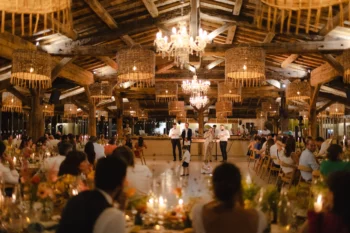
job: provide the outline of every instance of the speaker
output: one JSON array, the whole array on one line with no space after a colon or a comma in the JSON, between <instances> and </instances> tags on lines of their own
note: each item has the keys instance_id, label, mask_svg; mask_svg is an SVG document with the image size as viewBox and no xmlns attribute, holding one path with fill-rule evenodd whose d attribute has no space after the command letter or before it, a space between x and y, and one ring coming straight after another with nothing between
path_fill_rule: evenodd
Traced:
<instances>
[{"instance_id":1,"label":"speaker","mask_svg":"<svg viewBox=\"0 0 350 233\"><path fill-rule=\"evenodd\" d=\"M61 94L61 91L59 90L52 90L49 101L50 104L57 104L59 103L59 99Z\"/></svg>"}]
</instances>

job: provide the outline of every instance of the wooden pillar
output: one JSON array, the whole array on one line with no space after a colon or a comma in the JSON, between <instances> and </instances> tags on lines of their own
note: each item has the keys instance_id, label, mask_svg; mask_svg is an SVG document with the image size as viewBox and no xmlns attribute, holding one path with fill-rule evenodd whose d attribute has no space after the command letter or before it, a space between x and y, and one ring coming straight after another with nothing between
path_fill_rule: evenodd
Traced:
<instances>
[{"instance_id":1,"label":"wooden pillar","mask_svg":"<svg viewBox=\"0 0 350 233\"><path fill-rule=\"evenodd\" d=\"M117 125L117 133L119 141L123 136L123 100L121 96L116 94L115 99L117 107L116 121Z\"/></svg>"},{"instance_id":2,"label":"wooden pillar","mask_svg":"<svg viewBox=\"0 0 350 233\"><path fill-rule=\"evenodd\" d=\"M90 103L89 106L89 119L88 123L89 121L88 130L88 135L93 136L97 136L96 133L96 106L92 103Z\"/></svg>"},{"instance_id":3,"label":"wooden pillar","mask_svg":"<svg viewBox=\"0 0 350 233\"><path fill-rule=\"evenodd\" d=\"M309 114L309 136L316 138L317 136L317 113L316 104L318 95L321 85L320 83L313 88L312 89L312 94L310 103Z\"/></svg>"},{"instance_id":4,"label":"wooden pillar","mask_svg":"<svg viewBox=\"0 0 350 233\"><path fill-rule=\"evenodd\" d=\"M198 125L199 125L198 127L199 137L202 137L204 134L204 109L200 109L198 112Z\"/></svg>"},{"instance_id":5,"label":"wooden pillar","mask_svg":"<svg viewBox=\"0 0 350 233\"><path fill-rule=\"evenodd\" d=\"M41 99L40 92L37 90L32 90L32 101L30 117L31 121L29 121L30 126L31 128L31 132L30 136L32 136L34 142L40 138L42 136L44 136L44 124L43 105L41 105Z\"/></svg>"}]
</instances>

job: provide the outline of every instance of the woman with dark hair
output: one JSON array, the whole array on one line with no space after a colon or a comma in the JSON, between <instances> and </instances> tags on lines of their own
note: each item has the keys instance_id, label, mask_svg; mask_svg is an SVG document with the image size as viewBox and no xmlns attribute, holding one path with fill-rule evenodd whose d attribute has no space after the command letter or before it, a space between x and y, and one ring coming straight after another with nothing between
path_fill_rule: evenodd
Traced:
<instances>
[{"instance_id":1,"label":"woman with dark hair","mask_svg":"<svg viewBox=\"0 0 350 233\"><path fill-rule=\"evenodd\" d=\"M88 141L85 146L84 151L86 153L87 157L88 160L91 165L94 165L95 163L96 158L96 154L94 148L93 142L92 141Z\"/></svg>"},{"instance_id":2,"label":"woman with dark hair","mask_svg":"<svg viewBox=\"0 0 350 233\"><path fill-rule=\"evenodd\" d=\"M333 172L327 179L328 191L324 199L322 212L318 213L314 212L309 212L307 221L302 228L301 233L350 233L350 173L349 171Z\"/></svg>"},{"instance_id":3,"label":"woman with dark hair","mask_svg":"<svg viewBox=\"0 0 350 233\"><path fill-rule=\"evenodd\" d=\"M6 147L6 146L1 140L0 142L0 176L2 180L5 184L18 184L19 180L19 175L14 166L14 164L12 158L5 153ZM4 163L7 161L9 165L10 166L4 166Z\"/></svg>"},{"instance_id":4,"label":"woman with dark hair","mask_svg":"<svg viewBox=\"0 0 350 233\"><path fill-rule=\"evenodd\" d=\"M59 169L58 176L66 175L67 174L75 176L78 176L82 174L82 173L86 175L90 172L90 165L87 159L87 155L83 152L79 151L72 151L70 152L69 152L65 159L61 164Z\"/></svg>"},{"instance_id":5,"label":"woman with dark hair","mask_svg":"<svg viewBox=\"0 0 350 233\"><path fill-rule=\"evenodd\" d=\"M39 149L41 148L44 149L46 148L47 138L44 136L43 136L39 138L36 143L36 148Z\"/></svg>"},{"instance_id":6,"label":"woman with dark hair","mask_svg":"<svg viewBox=\"0 0 350 233\"><path fill-rule=\"evenodd\" d=\"M126 179L128 182L128 186L131 188L135 188L137 197L138 196L144 196L148 195L148 194L151 189L152 177L152 173L148 167L143 165L137 164L135 164L134 155L132 151L129 147L123 146L121 146L116 148L111 156L119 157L125 160L126 161L128 166Z\"/></svg>"},{"instance_id":7,"label":"woman with dark hair","mask_svg":"<svg viewBox=\"0 0 350 233\"><path fill-rule=\"evenodd\" d=\"M138 142L136 142L134 147L135 149L134 154L135 152L135 157L139 158L141 159L141 163L146 165L146 163L143 150L146 149L147 149L147 145L144 143L144 139L141 137L139 137L138 140Z\"/></svg>"},{"instance_id":8,"label":"woman with dark hair","mask_svg":"<svg viewBox=\"0 0 350 233\"><path fill-rule=\"evenodd\" d=\"M3 143L8 147L12 147L13 143L13 138L12 134L8 134L4 139L3 137Z\"/></svg>"},{"instance_id":9,"label":"woman with dark hair","mask_svg":"<svg viewBox=\"0 0 350 233\"><path fill-rule=\"evenodd\" d=\"M73 151L77 150L76 149L76 139L74 135L73 134L69 134L68 137L68 141L71 145L72 143Z\"/></svg>"},{"instance_id":10,"label":"woman with dark hair","mask_svg":"<svg viewBox=\"0 0 350 233\"><path fill-rule=\"evenodd\" d=\"M125 146L129 147L131 150L133 147L132 142L131 135L126 135L126 137Z\"/></svg>"},{"instance_id":11,"label":"woman with dark hair","mask_svg":"<svg viewBox=\"0 0 350 233\"><path fill-rule=\"evenodd\" d=\"M116 148L117 148L116 141L114 138L112 138L107 142L109 143L104 146L104 151L106 156L111 155Z\"/></svg>"},{"instance_id":12,"label":"woman with dark hair","mask_svg":"<svg viewBox=\"0 0 350 233\"><path fill-rule=\"evenodd\" d=\"M32 149L33 143L33 142L31 137L22 137L22 139L19 149L22 150L22 153L24 157L29 157L33 152L33 147Z\"/></svg>"},{"instance_id":13,"label":"woman with dark hair","mask_svg":"<svg viewBox=\"0 0 350 233\"><path fill-rule=\"evenodd\" d=\"M327 156L328 160L324 160L321 164L320 169L321 174L325 176L327 176L331 173L337 171L343 171L345 170L350 171L350 162L346 162L342 160L343 151L341 146L337 144L332 144L328 147L327 152Z\"/></svg>"},{"instance_id":14,"label":"woman with dark hair","mask_svg":"<svg viewBox=\"0 0 350 233\"><path fill-rule=\"evenodd\" d=\"M193 223L195 232L202 233L226 233L230 232L251 233L262 233L267 227L267 221L263 212L253 209L248 209L244 208L242 193L241 176L239 169L234 165L230 163L223 163L214 170L212 179L214 196L215 200L205 204L198 204L192 209Z\"/></svg>"}]
</instances>

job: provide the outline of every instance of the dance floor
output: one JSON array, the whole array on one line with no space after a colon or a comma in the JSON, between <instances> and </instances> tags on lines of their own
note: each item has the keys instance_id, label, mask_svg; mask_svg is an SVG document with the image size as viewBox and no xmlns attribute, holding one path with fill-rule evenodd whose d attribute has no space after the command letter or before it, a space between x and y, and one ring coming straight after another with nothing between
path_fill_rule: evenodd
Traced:
<instances>
[{"instance_id":1,"label":"dance floor","mask_svg":"<svg viewBox=\"0 0 350 233\"><path fill-rule=\"evenodd\" d=\"M172 205L176 204L176 198L174 194L175 188L181 187L183 191L183 198L185 202L191 197L200 197L205 200L210 199L212 195L210 189L210 185L211 175L201 174L201 170L202 162L199 156L192 156L189 168L190 175L184 177L180 176L182 173L181 161L172 162L172 156L155 156L153 157L146 157L147 166L153 171L153 184L152 191L158 196L162 196L168 200L168 205ZM244 156L240 157L232 157L227 160L240 168L243 179L247 179L247 175L256 183L261 186L265 186L266 182L259 178L253 170L252 165L248 168L247 158ZM220 164L221 156L217 160L210 163L213 169ZM141 161L137 160L138 164Z\"/></svg>"}]
</instances>

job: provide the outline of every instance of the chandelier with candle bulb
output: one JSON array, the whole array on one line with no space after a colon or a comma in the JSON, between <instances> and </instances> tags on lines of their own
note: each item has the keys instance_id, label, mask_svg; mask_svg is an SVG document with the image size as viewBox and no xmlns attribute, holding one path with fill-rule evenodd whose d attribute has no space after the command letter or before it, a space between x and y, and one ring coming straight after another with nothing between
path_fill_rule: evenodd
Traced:
<instances>
[{"instance_id":1,"label":"chandelier with candle bulb","mask_svg":"<svg viewBox=\"0 0 350 233\"><path fill-rule=\"evenodd\" d=\"M189 55L195 51L197 56L201 56L204 52L207 42L209 39L207 32L202 30L200 27L199 31L199 35L194 38L189 35L187 29L186 22L179 22L177 28L173 27L172 30L172 34L169 41L167 36L163 36L161 30L157 34L154 43L156 47L156 51L162 54L163 59L167 54L169 58L171 57L175 57L175 64L183 68L184 64L189 63Z\"/></svg>"},{"instance_id":2,"label":"chandelier with candle bulb","mask_svg":"<svg viewBox=\"0 0 350 233\"><path fill-rule=\"evenodd\" d=\"M189 80L183 81L182 86L183 92L186 94L196 94L201 93L205 94L208 92L210 85L210 81L206 81L200 80L197 79L197 75L194 75L192 80L191 81Z\"/></svg>"},{"instance_id":3,"label":"chandelier with candle bulb","mask_svg":"<svg viewBox=\"0 0 350 233\"><path fill-rule=\"evenodd\" d=\"M209 101L208 97L199 93L190 97L190 102L191 106L198 108L196 109L200 109L202 108L206 106L204 105L207 105Z\"/></svg>"}]
</instances>

